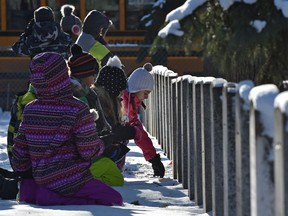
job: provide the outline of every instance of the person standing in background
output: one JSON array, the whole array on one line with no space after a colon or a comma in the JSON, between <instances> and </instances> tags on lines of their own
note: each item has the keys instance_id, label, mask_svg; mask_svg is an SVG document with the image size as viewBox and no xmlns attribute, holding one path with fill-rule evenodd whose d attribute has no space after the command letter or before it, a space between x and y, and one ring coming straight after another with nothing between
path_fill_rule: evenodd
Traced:
<instances>
[{"instance_id":1,"label":"person standing in background","mask_svg":"<svg viewBox=\"0 0 288 216\"><path fill-rule=\"evenodd\" d=\"M106 65L107 62L109 58L114 56L110 51L107 46L107 42L105 40L105 36L107 32L112 24L112 22L109 18L99 11L95 10L93 10L88 13L83 22L83 28L81 33L76 41L76 45L77 44L82 47L82 48L85 52L89 52L97 61L99 65L99 69Z\"/></svg>"},{"instance_id":2,"label":"person standing in background","mask_svg":"<svg viewBox=\"0 0 288 216\"><path fill-rule=\"evenodd\" d=\"M34 17L28 24L24 32L20 36L16 43L12 47L13 51L18 54L23 55L30 56L31 58L39 53L44 52L54 52L59 53L66 59L68 59L70 55L70 47L72 46L73 42L69 34L62 31L59 23L55 22L54 12L49 6L44 6L40 7L34 11Z\"/></svg>"},{"instance_id":3,"label":"person standing in background","mask_svg":"<svg viewBox=\"0 0 288 216\"><path fill-rule=\"evenodd\" d=\"M75 8L75 6L68 4L66 4L62 6L60 10L61 12L62 17L60 21L60 25L63 31L69 34L74 42L76 41L82 30L82 22L79 17L74 14Z\"/></svg>"}]
</instances>

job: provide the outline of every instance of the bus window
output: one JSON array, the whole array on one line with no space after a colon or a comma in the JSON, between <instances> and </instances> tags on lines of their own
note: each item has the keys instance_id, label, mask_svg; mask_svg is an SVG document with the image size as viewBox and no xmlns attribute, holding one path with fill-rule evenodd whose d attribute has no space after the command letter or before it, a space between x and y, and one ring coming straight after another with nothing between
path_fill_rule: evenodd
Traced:
<instances>
[{"instance_id":1,"label":"bus window","mask_svg":"<svg viewBox=\"0 0 288 216\"><path fill-rule=\"evenodd\" d=\"M1 19L0 22L0 31L4 29L1 28L3 28ZM2 13L1 7L0 10L0 17L2 17L1 11ZM3 7L3 6L2 5L2 7Z\"/></svg>"},{"instance_id":2,"label":"bus window","mask_svg":"<svg viewBox=\"0 0 288 216\"><path fill-rule=\"evenodd\" d=\"M8 0L6 1L7 9L7 29L10 30L21 30L25 29L29 21L33 18L34 12L34 10L38 8L39 6L38 0Z\"/></svg>"},{"instance_id":3,"label":"bus window","mask_svg":"<svg viewBox=\"0 0 288 216\"><path fill-rule=\"evenodd\" d=\"M144 26L142 26L140 21L142 17L149 13L150 12L152 7L155 2L155 0L130 0L126 1L126 29L129 30L144 30Z\"/></svg>"},{"instance_id":4,"label":"bus window","mask_svg":"<svg viewBox=\"0 0 288 216\"><path fill-rule=\"evenodd\" d=\"M75 6L75 9L74 14L79 17L80 17L80 5L79 0L56 0L58 1L52 0L48 0L47 3L50 8L54 11L55 21L59 23L62 17L60 10L62 5L67 4L69 4Z\"/></svg>"},{"instance_id":5,"label":"bus window","mask_svg":"<svg viewBox=\"0 0 288 216\"><path fill-rule=\"evenodd\" d=\"M110 30L118 30L119 28L119 0L110 0L100 1L90 0L86 0L86 14L87 14L92 10L97 10L104 13L113 23L113 25Z\"/></svg>"}]
</instances>

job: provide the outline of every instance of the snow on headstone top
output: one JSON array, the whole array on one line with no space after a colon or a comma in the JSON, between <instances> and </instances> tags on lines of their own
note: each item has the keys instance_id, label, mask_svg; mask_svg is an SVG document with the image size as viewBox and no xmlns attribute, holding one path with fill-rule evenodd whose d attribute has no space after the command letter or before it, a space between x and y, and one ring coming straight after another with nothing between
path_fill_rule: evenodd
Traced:
<instances>
[{"instance_id":1,"label":"snow on headstone top","mask_svg":"<svg viewBox=\"0 0 288 216\"><path fill-rule=\"evenodd\" d=\"M247 111L248 109L249 111L249 94L251 90L254 86L254 85L253 81L249 80L242 80L244 81L240 81L237 86L237 90L239 93L240 98L243 99L244 103L243 102L243 106L242 108Z\"/></svg>"},{"instance_id":2,"label":"snow on headstone top","mask_svg":"<svg viewBox=\"0 0 288 216\"><path fill-rule=\"evenodd\" d=\"M160 65L155 65L157 66L153 66L153 72L159 74L160 74L167 70L167 67Z\"/></svg>"},{"instance_id":3,"label":"snow on headstone top","mask_svg":"<svg viewBox=\"0 0 288 216\"><path fill-rule=\"evenodd\" d=\"M212 80L215 80L215 77L203 77L203 82L204 84L208 84L214 81Z\"/></svg>"},{"instance_id":4,"label":"snow on headstone top","mask_svg":"<svg viewBox=\"0 0 288 216\"><path fill-rule=\"evenodd\" d=\"M228 82L224 79L222 78L217 78L212 81L213 87L223 87L224 83Z\"/></svg>"},{"instance_id":5,"label":"snow on headstone top","mask_svg":"<svg viewBox=\"0 0 288 216\"><path fill-rule=\"evenodd\" d=\"M284 91L277 95L274 101L274 108L278 108L280 109L282 113L286 115L287 118L288 114L288 91ZM285 126L285 131L288 132L288 121Z\"/></svg>"},{"instance_id":6,"label":"snow on headstone top","mask_svg":"<svg viewBox=\"0 0 288 216\"><path fill-rule=\"evenodd\" d=\"M179 76L177 75L179 74L171 70L167 70L166 72L166 76L173 77Z\"/></svg>"},{"instance_id":7,"label":"snow on headstone top","mask_svg":"<svg viewBox=\"0 0 288 216\"><path fill-rule=\"evenodd\" d=\"M261 114L260 121L262 122L263 128L263 134L261 135L266 135L272 138L273 138L274 134L274 100L277 95L279 91L276 85L272 84L266 84L258 86L257 86L251 89L251 90L249 94L249 100L253 103L255 110L256 110Z\"/></svg>"},{"instance_id":8,"label":"snow on headstone top","mask_svg":"<svg viewBox=\"0 0 288 216\"><path fill-rule=\"evenodd\" d=\"M232 82L226 82L225 84L224 82L224 87L228 88L227 89L227 92L230 93L236 93L237 89L237 85L239 84Z\"/></svg>"},{"instance_id":9,"label":"snow on headstone top","mask_svg":"<svg viewBox=\"0 0 288 216\"><path fill-rule=\"evenodd\" d=\"M283 114L284 113L287 117L288 115L288 91L284 91L277 95L276 99L275 97L274 106L275 108L279 108Z\"/></svg>"},{"instance_id":10,"label":"snow on headstone top","mask_svg":"<svg viewBox=\"0 0 288 216\"><path fill-rule=\"evenodd\" d=\"M182 80L182 77L180 76L178 77L177 77L171 80L173 81L170 82L174 83L178 82Z\"/></svg>"},{"instance_id":11,"label":"snow on headstone top","mask_svg":"<svg viewBox=\"0 0 288 216\"><path fill-rule=\"evenodd\" d=\"M203 82L203 77L199 77L195 76L194 75L193 80L189 81L194 83L192 84L198 84Z\"/></svg>"},{"instance_id":12,"label":"snow on headstone top","mask_svg":"<svg viewBox=\"0 0 288 216\"><path fill-rule=\"evenodd\" d=\"M182 75L182 80L187 80L189 83L194 81L195 77L196 76L188 75Z\"/></svg>"}]
</instances>

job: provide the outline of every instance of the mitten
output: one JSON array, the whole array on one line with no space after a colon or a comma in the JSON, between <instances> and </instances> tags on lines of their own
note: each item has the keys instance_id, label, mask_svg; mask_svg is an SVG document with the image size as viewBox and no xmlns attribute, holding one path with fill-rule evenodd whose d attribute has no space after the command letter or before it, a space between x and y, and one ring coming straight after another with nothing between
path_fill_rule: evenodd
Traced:
<instances>
[{"instance_id":1,"label":"mitten","mask_svg":"<svg viewBox=\"0 0 288 216\"><path fill-rule=\"evenodd\" d=\"M159 154L155 154L157 155L155 156L150 160L149 161L152 165L152 167L154 171L154 177L156 176L160 176L160 178L163 178L165 173L165 169L162 162L161 161L160 155Z\"/></svg>"},{"instance_id":2,"label":"mitten","mask_svg":"<svg viewBox=\"0 0 288 216\"><path fill-rule=\"evenodd\" d=\"M106 148L114 143L115 137L116 136L112 133L108 133L110 134L106 134L98 137L103 141Z\"/></svg>"},{"instance_id":3,"label":"mitten","mask_svg":"<svg viewBox=\"0 0 288 216\"><path fill-rule=\"evenodd\" d=\"M123 156L127 154L130 150L126 145L120 144L113 144L109 146L104 150L103 156L110 158L111 160L115 162L122 158Z\"/></svg>"},{"instance_id":4,"label":"mitten","mask_svg":"<svg viewBox=\"0 0 288 216\"><path fill-rule=\"evenodd\" d=\"M116 142L119 142L131 139L134 139L135 135L135 128L132 126L126 125L128 126L118 125L113 128L113 132L115 135Z\"/></svg>"}]
</instances>

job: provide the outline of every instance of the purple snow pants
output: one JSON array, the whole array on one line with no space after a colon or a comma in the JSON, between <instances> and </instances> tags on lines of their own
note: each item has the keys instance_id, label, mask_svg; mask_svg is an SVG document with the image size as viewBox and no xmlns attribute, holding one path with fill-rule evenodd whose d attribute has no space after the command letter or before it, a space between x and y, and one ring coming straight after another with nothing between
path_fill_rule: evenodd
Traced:
<instances>
[{"instance_id":1,"label":"purple snow pants","mask_svg":"<svg viewBox=\"0 0 288 216\"><path fill-rule=\"evenodd\" d=\"M76 193L71 197L64 197L41 186L37 185L35 181L31 179L25 179L21 180L20 187L20 194L19 201L31 204L44 205L48 206L49 205L109 205L107 206L116 205L123 205L123 200L121 194L109 186L102 182L96 179L91 180L86 184Z\"/></svg>"}]
</instances>

